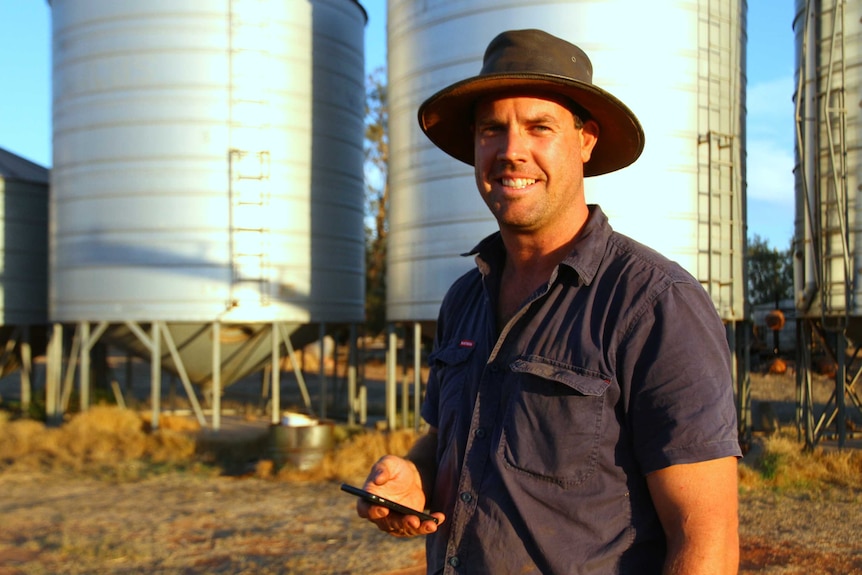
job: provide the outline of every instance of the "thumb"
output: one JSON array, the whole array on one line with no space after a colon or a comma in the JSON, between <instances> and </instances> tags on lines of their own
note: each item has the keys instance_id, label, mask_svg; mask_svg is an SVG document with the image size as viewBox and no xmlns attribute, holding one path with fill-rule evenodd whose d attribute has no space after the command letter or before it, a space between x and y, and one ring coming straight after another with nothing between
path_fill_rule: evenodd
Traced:
<instances>
[{"instance_id":1,"label":"thumb","mask_svg":"<svg viewBox=\"0 0 862 575\"><path fill-rule=\"evenodd\" d=\"M384 456L374 464L371 475L371 479L372 483L378 486L382 486L393 478L394 471L392 468L392 463L389 456Z\"/></svg>"}]
</instances>

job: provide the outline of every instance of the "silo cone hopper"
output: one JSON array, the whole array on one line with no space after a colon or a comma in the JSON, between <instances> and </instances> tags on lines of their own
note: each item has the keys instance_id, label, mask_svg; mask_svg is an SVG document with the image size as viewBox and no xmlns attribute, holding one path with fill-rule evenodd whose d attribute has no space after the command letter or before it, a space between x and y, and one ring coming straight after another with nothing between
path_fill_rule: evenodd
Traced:
<instances>
[{"instance_id":1,"label":"silo cone hopper","mask_svg":"<svg viewBox=\"0 0 862 575\"><path fill-rule=\"evenodd\" d=\"M192 384L199 387L208 395L211 390L214 372L213 356L215 345L213 338L214 324L192 323L165 323L169 336L164 338L161 347L160 360L162 368L172 374L179 376L184 372ZM226 387L263 368L270 362L272 351L272 323L222 324L219 329L219 343L221 360L219 364L221 385ZM146 360L150 359L150 350L135 331L124 323L107 329L104 338L112 344ZM282 324L287 330L292 349L300 348L314 341L318 336L318 328L312 325ZM278 335L280 355L288 353L283 339L285 330ZM140 328L148 338L152 331L152 324L140 324ZM170 341L175 348L175 354L170 348Z\"/></svg>"},{"instance_id":2,"label":"silo cone hopper","mask_svg":"<svg viewBox=\"0 0 862 575\"><path fill-rule=\"evenodd\" d=\"M97 339L152 364L157 363L157 367L179 378L184 387L192 408L202 426L207 424L197 398L200 394L215 413L220 403L222 389L272 364L278 371L281 357L291 356L293 367L298 370L298 364L293 356L293 350L307 345L319 337L319 328L311 324L271 323L220 324L210 323L170 323L166 322L142 323L127 322L103 327L98 326L90 333ZM309 398L301 373L297 371L297 380L307 411L312 412ZM154 402L154 413L159 410L158 402L161 383L160 378L151 382ZM273 343L272 330L276 330L276 339Z\"/></svg>"}]
</instances>

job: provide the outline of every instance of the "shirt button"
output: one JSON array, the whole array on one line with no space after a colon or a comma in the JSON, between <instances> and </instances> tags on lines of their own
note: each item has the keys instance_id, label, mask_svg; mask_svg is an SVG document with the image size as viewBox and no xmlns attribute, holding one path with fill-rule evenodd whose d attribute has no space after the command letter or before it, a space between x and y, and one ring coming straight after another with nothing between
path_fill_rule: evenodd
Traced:
<instances>
[{"instance_id":1,"label":"shirt button","mask_svg":"<svg viewBox=\"0 0 862 575\"><path fill-rule=\"evenodd\" d=\"M460 559L456 556L452 556L447 561L450 566L454 567L458 567L460 564Z\"/></svg>"},{"instance_id":2,"label":"shirt button","mask_svg":"<svg viewBox=\"0 0 862 575\"><path fill-rule=\"evenodd\" d=\"M475 430L475 436L481 439L485 437L486 433L485 429L483 428L479 428Z\"/></svg>"},{"instance_id":3,"label":"shirt button","mask_svg":"<svg viewBox=\"0 0 862 575\"><path fill-rule=\"evenodd\" d=\"M500 368L498 364L494 363L490 366L490 369L492 373L496 373L500 371Z\"/></svg>"},{"instance_id":4,"label":"shirt button","mask_svg":"<svg viewBox=\"0 0 862 575\"><path fill-rule=\"evenodd\" d=\"M460 494L460 498L463 502L468 503L472 501L473 498L470 492L463 492Z\"/></svg>"}]
</instances>

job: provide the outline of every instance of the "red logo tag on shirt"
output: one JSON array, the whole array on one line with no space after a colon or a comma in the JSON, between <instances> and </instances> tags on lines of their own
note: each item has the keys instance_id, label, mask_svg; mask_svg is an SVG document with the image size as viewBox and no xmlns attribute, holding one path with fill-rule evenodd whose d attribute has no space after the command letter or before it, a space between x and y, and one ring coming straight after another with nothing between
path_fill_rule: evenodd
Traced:
<instances>
[{"instance_id":1,"label":"red logo tag on shirt","mask_svg":"<svg viewBox=\"0 0 862 575\"><path fill-rule=\"evenodd\" d=\"M463 348L472 348L475 346L475 342L471 340L461 340L459 346Z\"/></svg>"}]
</instances>

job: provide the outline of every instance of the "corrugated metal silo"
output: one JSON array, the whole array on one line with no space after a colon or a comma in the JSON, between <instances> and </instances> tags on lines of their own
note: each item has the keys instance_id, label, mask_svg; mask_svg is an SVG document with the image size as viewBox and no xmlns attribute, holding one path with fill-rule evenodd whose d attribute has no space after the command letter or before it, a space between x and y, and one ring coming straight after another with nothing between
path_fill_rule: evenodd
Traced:
<instances>
[{"instance_id":1,"label":"corrugated metal silo","mask_svg":"<svg viewBox=\"0 0 862 575\"><path fill-rule=\"evenodd\" d=\"M594 81L627 103L643 122L647 147L636 164L619 172L586 180L588 201L601 204L616 228L676 259L704 284L723 319L735 322L745 318L743 264L745 237L744 144L744 92L745 0L578 1L501 3L490 0L432 3L410 0L389 1L390 184L392 193L387 311L390 320L434 321L444 292L454 278L474 264L458 255L496 227L476 191L472 169L434 148L417 127L416 110L424 99L446 85L478 73L485 47L494 36L505 29L540 28L578 44L590 55L595 71ZM660 18L662 32L643 25Z\"/></svg>"},{"instance_id":2,"label":"corrugated metal silo","mask_svg":"<svg viewBox=\"0 0 862 575\"><path fill-rule=\"evenodd\" d=\"M859 277L862 237L862 203L857 200L862 176L862 117L857 96L862 88L862 46L859 34L859 13L862 3L857 0L842 3L797 0L794 27L797 52L796 79L799 90L796 96L798 127L796 178L797 209L795 238L797 257L796 289L798 310L805 317L830 317L839 319L862 316L862 282Z\"/></svg>"},{"instance_id":3,"label":"corrugated metal silo","mask_svg":"<svg viewBox=\"0 0 862 575\"><path fill-rule=\"evenodd\" d=\"M210 373L207 325L213 321L234 324L252 340L265 323L354 322L364 318L363 154L364 42L365 10L354 0L154 0L146 2L103 2L96 0L53 0L53 144L50 315L57 322L168 322L180 339L198 338L197 345L178 345L201 364L200 374ZM245 356L231 377L238 378L267 358L270 347L260 342L252 356Z\"/></svg>"},{"instance_id":4,"label":"corrugated metal silo","mask_svg":"<svg viewBox=\"0 0 862 575\"><path fill-rule=\"evenodd\" d=\"M364 214L365 210L364 165L364 124L365 90L364 29L367 18L365 11L355 0L312 0L313 41L312 84L312 125L311 284L315 305L312 311L312 320L330 322L364 322L365 258Z\"/></svg>"},{"instance_id":5,"label":"corrugated metal silo","mask_svg":"<svg viewBox=\"0 0 862 575\"><path fill-rule=\"evenodd\" d=\"M862 4L859 0L840 2L813 0L796 0L794 24L796 47L796 125L797 131L795 176L796 188L796 215L794 243L795 284L798 325L798 406L807 444L811 446L824 437L835 438L842 447L851 428L849 408L853 406L862 414L853 386L862 372L856 360L862 345L862 289L860 242L862 238L862 205L858 198L862 175L862 119L859 95L862 88L862 39L859 34L859 15ZM822 353L830 363L835 362L835 390L825 404L818 404L813 397L811 378L814 352Z\"/></svg>"}]
</instances>

